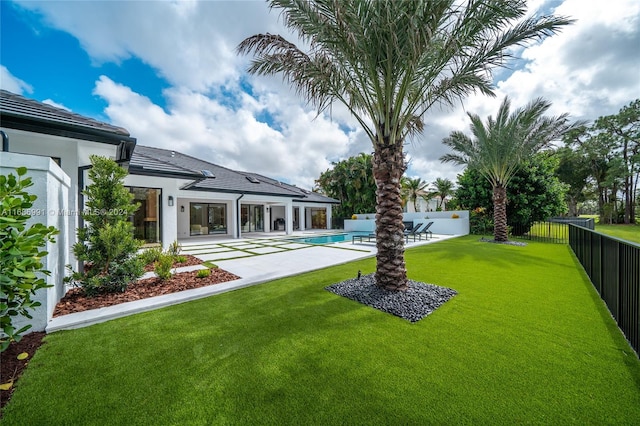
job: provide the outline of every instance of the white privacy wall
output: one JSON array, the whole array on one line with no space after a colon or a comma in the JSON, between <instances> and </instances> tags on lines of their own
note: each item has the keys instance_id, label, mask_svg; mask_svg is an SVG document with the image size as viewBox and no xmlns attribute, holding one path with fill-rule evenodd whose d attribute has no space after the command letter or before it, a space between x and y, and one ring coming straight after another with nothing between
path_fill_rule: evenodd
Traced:
<instances>
[{"instance_id":1,"label":"white privacy wall","mask_svg":"<svg viewBox=\"0 0 640 426\"><path fill-rule=\"evenodd\" d=\"M43 261L43 268L52 272L45 280L53 287L39 290L33 298L43 304L32 312L33 319L20 318L13 322L19 328L29 323L33 325L30 331L43 331L51 318L57 302L64 296L65 288L63 281L65 274L65 265L69 263L70 242L68 236L71 230L69 224L75 220L73 207L69 205L69 195L71 180L56 163L48 157L7 152L0 152L0 174L7 175L11 173L16 175L15 168L23 166L28 168L27 177L31 177L34 184L26 190L30 193L37 196L32 208L32 216L28 224L41 223L47 226L53 226L60 231L55 237L55 243L47 243L46 249L49 253Z\"/></svg>"},{"instance_id":2,"label":"white privacy wall","mask_svg":"<svg viewBox=\"0 0 640 426\"><path fill-rule=\"evenodd\" d=\"M470 233L469 220L469 211L464 210L462 211L421 212L415 213L403 213L403 221L408 222L413 222L415 224L434 222L430 229L434 234L451 235L466 235ZM344 230L350 232L375 232L375 212L368 214L357 214L358 219L354 220L353 219L345 220L344 226ZM454 215L460 216L457 218L453 218Z\"/></svg>"}]
</instances>

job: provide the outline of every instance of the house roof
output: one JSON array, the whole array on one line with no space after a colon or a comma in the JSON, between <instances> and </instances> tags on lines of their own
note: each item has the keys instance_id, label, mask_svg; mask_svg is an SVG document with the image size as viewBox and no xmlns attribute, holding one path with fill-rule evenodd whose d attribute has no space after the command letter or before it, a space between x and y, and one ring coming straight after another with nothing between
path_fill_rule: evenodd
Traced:
<instances>
[{"instance_id":1,"label":"house roof","mask_svg":"<svg viewBox=\"0 0 640 426\"><path fill-rule=\"evenodd\" d=\"M115 145L119 145L123 142L130 146L135 144L136 139L131 137L126 129L119 127L90 118L56 107L4 90L0 90L0 122L2 127L67 137Z\"/></svg>"},{"instance_id":2,"label":"house roof","mask_svg":"<svg viewBox=\"0 0 640 426\"><path fill-rule=\"evenodd\" d=\"M181 176L194 180L181 188L185 190L280 196L293 198L297 201L324 203L336 203L336 200L317 194L253 173L238 172L185 154L175 151L152 147L137 145L134 151L129 168L131 174L158 176Z\"/></svg>"}]
</instances>

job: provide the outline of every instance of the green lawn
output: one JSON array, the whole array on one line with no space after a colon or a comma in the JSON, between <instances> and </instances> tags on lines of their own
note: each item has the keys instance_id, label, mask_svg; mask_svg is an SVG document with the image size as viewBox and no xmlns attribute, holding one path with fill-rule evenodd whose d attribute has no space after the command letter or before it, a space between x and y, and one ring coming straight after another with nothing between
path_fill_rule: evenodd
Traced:
<instances>
[{"instance_id":1,"label":"green lawn","mask_svg":"<svg viewBox=\"0 0 640 426\"><path fill-rule=\"evenodd\" d=\"M410 278L454 288L459 294L430 316L414 324L324 291L325 286L374 268L373 258L85 328L51 334L30 364L4 414L4 425L73 424L83 425L180 424L270 424L317 425L340 424L635 424L640 418L640 364L566 245L534 243L518 247L477 242L479 237L469 236L409 250L406 257Z\"/></svg>"},{"instance_id":2,"label":"green lawn","mask_svg":"<svg viewBox=\"0 0 640 426\"><path fill-rule=\"evenodd\" d=\"M595 230L598 232L629 241L637 243L640 243L640 224L630 225L620 224L610 225L600 224L596 224Z\"/></svg>"}]
</instances>

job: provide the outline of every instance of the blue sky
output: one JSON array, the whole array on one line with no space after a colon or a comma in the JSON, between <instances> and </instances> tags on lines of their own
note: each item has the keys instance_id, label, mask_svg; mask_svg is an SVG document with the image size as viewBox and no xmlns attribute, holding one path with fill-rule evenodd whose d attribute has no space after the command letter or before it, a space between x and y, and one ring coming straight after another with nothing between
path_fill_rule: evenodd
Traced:
<instances>
[{"instance_id":1,"label":"blue sky","mask_svg":"<svg viewBox=\"0 0 640 426\"><path fill-rule=\"evenodd\" d=\"M0 7L0 85L5 89L127 128L140 144L175 149L228 167L260 173L306 187L335 161L373 148L348 112L337 105L330 115L317 116L278 78L257 78L244 73L248 59L236 56L234 49L243 38L263 31L288 35L275 14L270 13L266 3L257 1L117 1L69 2L53 1L1 2ZM494 73L498 96L494 100L474 95L452 110L431 112L425 117L426 131L406 147L411 164L407 174L431 182L440 177L454 178L461 169L437 160L446 150L440 141L452 131L469 128L465 110L484 116L494 114L504 94L511 96L515 108L540 95L553 102L553 114L568 112L576 119L592 120L601 115L614 113L640 95L640 34L640 3L635 0L615 0L604 2L530 0L529 9L571 16L579 21L558 35L519 52L521 59L505 70Z\"/></svg>"}]
</instances>

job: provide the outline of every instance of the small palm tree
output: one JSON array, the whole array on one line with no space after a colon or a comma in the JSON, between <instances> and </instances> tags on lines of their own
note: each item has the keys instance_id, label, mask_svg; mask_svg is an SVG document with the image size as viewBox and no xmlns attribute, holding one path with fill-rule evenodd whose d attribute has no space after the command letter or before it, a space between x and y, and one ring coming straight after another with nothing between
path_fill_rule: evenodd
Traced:
<instances>
[{"instance_id":1,"label":"small palm tree","mask_svg":"<svg viewBox=\"0 0 640 426\"><path fill-rule=\"evenodd\" d=\"M442 142L457 153L442 156L441 161L465 165L478 171L490 182L493 188L494 216L494 240L507 242L508 234L506 208L506 189L510 180L526 158L549 146L550 142L558 139L565 133L580 123L569 125L566 113L557 117L545 117L544 114L552 104L540 98L510 113L510 101L506 96L495 119L489 116L485 125L478 115L467 113L471 120L471 131L474 137L473 139L458 131L453 132Z\"/></svg>"},{"instance_id":2,"label":"small palm tree","mask_svg":"<svg viewBox=\"0 0 640 426\"><path fill-rule=\"evenodd\" d=\"M438 178L432 183L435 188L434 195L440 197L437 205L437 209L444 209L445 204L444 203L446 198L452 195L453 191L454 183L450 180L446 178Z\"/></svg>"},{"instance_id":3,"label":"small palm tree","mask_svg":"<svg viewBox=\"0 0 640 426\"><path fill-rule=\"evenodd\" d=\"M373 172L377 187L376 233L377 237L377 252L376 281L378 286L390 290L404 290L408 287L404 256L403 215L400 180L406 168L403 146L406 138L422 131L424 114L434 105L451 105L475 90L488 95L493 95L491 69L504 64L516 47L552 34L571 21L562 17L544 16L522 19L526 12L526 2L522 0L469 0L462 3L457 0L416 1L368 0L270 0L270 8L281 9L284 24L296 33L306 47L306 51L279 35L260 34L249 37L240 43L237 51L242 54L254 53L254 59L248 70L251 74L266 75L281 74L306 100L322 112L334 102L343 104L368 135L374 147Z\"/></svg>"},{"instance_id":4,"label":"small palm tree","mask_svg":"<svg viewBox=\"0 0 640 426\"><path fill-rule=\"evenodd\" d=\"M402 191L403 195L407 201L411 201L413 204L415 212L418 212L417 201L421 194L421 193L428 184L420 178L402 178Z\"/></svg>"}]
</instances>

